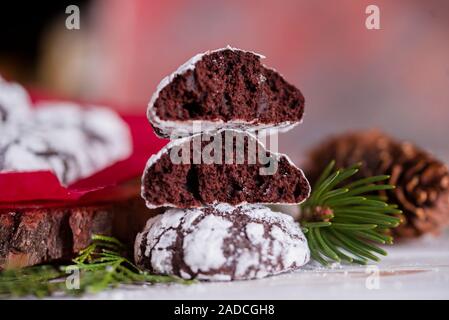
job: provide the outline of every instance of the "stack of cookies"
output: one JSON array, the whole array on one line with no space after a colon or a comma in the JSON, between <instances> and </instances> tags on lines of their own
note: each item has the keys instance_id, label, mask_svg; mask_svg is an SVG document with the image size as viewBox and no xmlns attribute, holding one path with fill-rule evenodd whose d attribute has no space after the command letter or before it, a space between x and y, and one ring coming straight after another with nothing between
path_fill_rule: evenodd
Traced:
<instances>
[{"instance_id":1,"label":"stack of cookies","mask_svg":"<svg viewBox=\"0 0 449 320\"><path fill-rule=\"evenodd\" d=\"M174 275L187 279L223 281L259 278L297 269L308 262L310 254L306 240L299 226L291 216L271 210L266 204L300 204L310 195L310 186L302 171L295 166L286 155L268 151L258 139L262 133L287 130L300 123L304 110L304 98L299 90L285 81L279 73L261 64L261 55L228 47L195 56L160 83L149 104L148 117L156 133L161 137L171 139L166 147L149 159L142 180L142 196L149 208L170 207L165 213L149 220L145 228L137 237L135 245L135 256L138 266L153 273Z\"/></svg>"}]
</instances>

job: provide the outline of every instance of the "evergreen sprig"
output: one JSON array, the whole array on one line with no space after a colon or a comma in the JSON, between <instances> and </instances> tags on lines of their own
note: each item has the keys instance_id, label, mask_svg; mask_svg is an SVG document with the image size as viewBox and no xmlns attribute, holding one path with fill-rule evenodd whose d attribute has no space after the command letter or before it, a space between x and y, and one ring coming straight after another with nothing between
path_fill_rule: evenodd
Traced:
<instances>
[{"instance_id":1,"label":"evergreen sprig","mask_svg":"<svg viewBox=\"0 0 449 320\"><path fill-rule=\"evenodd\" d=\"M393 189L394 186L387 184L378 184L390 178L386 175L375 176L361 179L348 184L347 179L358 173L361 163L357 163L351 167L334 171L335 161L332 161L325 169L315 184L312 191L310 198L301 205L302 216L301 223L309 244L312 258L325 266L332 262L342 262L362 264L366 264L368 260L379 261L378 255L387 255L387 252L375 244L393 244L393 238L387 233L388 229L399 226L400 220L396 215L401 213L394 204L388 204L385 196L373 195L374 191Z\"/></svg>"},{"instance_id":2,"label":"evergreen sprig","mask_svg":"<svg viewBox=\"0 0 449 320\"><path fill-rule=\"evenodd\" d=\"M56 292L63 291L63 285L60 279L64 276L61 270L53 266L47 265L36 266L19 269L13 269L2 271L0 274L0 298L20 297L29 295L33 295L40 298L51 295Z\"/></svg>"},{"instance_id":3,"label":"evergreen sprig","mask_svg":"<svg viewBox=\"0 0 449 320\"><path fill-rule=\"evenodd\" d=\"M126 247L115 238L101 235L93 235L91 244L79 252L78 256L73 260L74 264L60 267L49 265L36 266L27 268L6 270L0 273L0 296L7 297L17 297L31 295L38 297L49 296L59 292L74 295L78 295L86 292L95 293L124 284L163 283L179 283L188 284L193 282L170 276L155 275L142 271L128 259ZM66 281L75 269L79 272L79 290L66 285Z\"/></svg>"}]
</instances>

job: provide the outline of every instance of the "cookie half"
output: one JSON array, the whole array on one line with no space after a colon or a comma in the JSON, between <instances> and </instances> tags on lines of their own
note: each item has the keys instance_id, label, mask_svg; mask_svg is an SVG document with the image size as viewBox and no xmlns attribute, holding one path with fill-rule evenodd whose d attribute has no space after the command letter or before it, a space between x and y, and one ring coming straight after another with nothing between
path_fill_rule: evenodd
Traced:
<instances>
[{"instance_id":1,"label":"cookie half","mask_svg":"<svg viewBox=\"0 0 449 320\"><path fill-rule=\"evenodd\" d=\"M261 55L229 47L196 55L180 67L172 74L161 81L149 104L148 111L148 117L157 134L162 137L169 137L173 139L193 134L193 121L201 121L202 131L206 132L225 128L247 130L253 131L274 128L288 130L301 121L303 116L305 99L297 88L290 84L276 71L265 66L261 62Z\"/></svg>"},{"instance_id":2,"label":"cookie half","mask_svg":"<svg viewBox=\"0 0 449 320\"><path fill-rule=\"evenodd\" d=\"M291 216L273 211L263 205L247 205L234 207L227 204L218 204L210 207L199 209L171 209L163 214L150 219L142 233L138 234L135 245L135 260L138 266L152 273L178 276L185 279L196 279L214 281L244 280L264 277L298 269L309 261L310 255L307 241L299 226Z\"/></svg>"},{"instance_id":3,"label":"cookie half","mask_svg":"<svg viewBox=\"0 0 449 320\"><path fill-rule=\"evenodd\" d=\"M213 135L201 134L172 141L149 159L142 178L142 196L149 208L162 207L175 207L180 208L201 207L217 203L228 203L234 205L249 203L277 204L298 204L302 202L309 196L310 186L302 171L294 165L286 155L270 152L257 140L255 136L246 132L235 130L222 130Z\"/></svg>"}]
</instances>

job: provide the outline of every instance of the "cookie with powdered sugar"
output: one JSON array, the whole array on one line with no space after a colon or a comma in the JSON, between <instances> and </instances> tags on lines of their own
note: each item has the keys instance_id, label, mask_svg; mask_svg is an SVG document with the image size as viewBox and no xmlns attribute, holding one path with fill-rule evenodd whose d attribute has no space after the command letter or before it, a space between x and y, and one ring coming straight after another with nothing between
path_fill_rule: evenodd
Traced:
<instances>
[{"instance_id":1,"label":"cookie with powdered sugar","mask_svg":"<svg viewBox=\"0 0 449 320\"><path fill-rule=\"evenodd\" d=\"M272 211L267 207L260 205L245 205L236 207L226 204L216 204L216 205L200 209L170 209L164 214L150 219L142 233L138 234L135 244L135 260L138 266L152 273L178 276L185 279L195 279L215 281L223 281L240 280L260 278L298 269L309 261L310 255L307 241L299 226L290 215Z\"/></svg>"},{"instance_id":2,"label":"cookie with powdered sugar","mask_svg":"<svg viewBox=\"0 0 449 320\"><path fill-rule=\"evenodd\" d=\"M123 160L132 154L132 141L130 131L128 125L112 110L108 108L96 106L88 106L81 108L78 104L67 102L48 102L38 104L34 113L34 118L37 126L41 127L45 127L49 130L60 131L71 130L79 132L81 136L81 142L85 148L83 152L87 162L85 167L91 168L87 171L96 171L104 168L119 160ZM53 144L57 144L57 148L63 150L66 148L75 151L75 147L65 146L65 141L70 141L70 138L66 139L58 139L50 133L48 135Z\"/></svg>"},{"instance_id":3,"label":"cookie with powdered sugar","mask_svg":"<svg viewBox=\"0 0 449 320\"><path fill-rule=\"evenodd\" d=\"M261 63L262 55L233 48L228 47L196 55L180 67L172 74L161 81L148 106L148 117L157 134L162 137L176 138L193 134L193 121L201 121L203 132L211 131L225 128L247 130L254 131L275 128L287 130L299 123L302 119L304 111L304 98L301 92L287 81L276 71L265 66Z\"/></svg>"},{"instance_id":4,"label":"cookie with powdered sugar","mask_svg":"<svg viewBox=\"0 0 449 320\"><path fill-rule=\"evenodd\" d=\"M53 172L63 184L67 185L78 180L89 176L113 164L130 156L132 149L132 141L128 126L114 111L100 107L82 107L74 103L62 102L47 103L31 108L28 93L19 85L5 82L0 79L0 172L26 172L48 170Z\"/></svg>"},{"instance_id":5,"label":"cookie with powdered sugar","mask_svg":"<svg viewBox=\"0 0 449 320\"><path fill-rule=\"evenodd\" d=\"M25 172L47 170L54 172L63 185L67 185L82 178L87 177L104 168L128 157L132 150L131 140L129 130L126 125L114 112L101 108L89 108L85 109L74 105L56 104L50 106L39 108L33 118L33 122L29 123L18 128L11 128L2 140L0 138L0 172Z\"/></svg>"},{"instance_id":6,"label":"cookie with powdered sugar","mask_svg":"<svg viewBox=\"0 0 449 320\"><path fill-rule=\"evenodd\" d=\"M214 134L200 134L172 141L149 159L142 178L142 196L149 208L166 207L188 208L193 207L204 207L218 202L236 205L248 203L281 204L298 204L304 201L310 194L310 186L302 171L294 165L286 155L268 151L254 135L246 132L235 130L221 130Z\"/></svg>"},{"instance_id":7,"label":"cookie with powdered sugar","mask_svg":"<svg viewBox=\"0 0 449 320\"><path fill-rule=\"evenodd\" d=\"M8 82L4 80L0 76L0 133L5 126L19 123L20 122L26 122L28 117L30 113L31 103L30 99L25 89L19 85L15 83Z\"/></svg>"}]
</instances>

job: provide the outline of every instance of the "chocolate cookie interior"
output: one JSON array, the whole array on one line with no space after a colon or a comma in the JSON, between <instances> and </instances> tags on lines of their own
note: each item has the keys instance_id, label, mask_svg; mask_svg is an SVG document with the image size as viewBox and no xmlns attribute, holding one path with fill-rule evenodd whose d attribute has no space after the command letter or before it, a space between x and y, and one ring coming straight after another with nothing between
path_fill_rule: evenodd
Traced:
<instances>
[{"instance_id":1,"label":"chocolate cookie interior","mask_svg":"<svg viewBox=\"0 0 449 320\"><path fill-rule=\"evenodd\" d=\"M193 120L208 120L213 121L220 120L227 122L234 120L238 120L257 124L291 122L297 122L302 119L304 108L304 98L300 91L292 85L286 82L279 73L263 66L260 61L260 56L252 53L233 49L225 49L206 54L195 64L195 68L178 75L165 87L161 91L154 104L156 115L162 120L178 121Z\"/></svg>"},{"instance_id":2,"label":"chocolate cookie interior","mask_svg":"<svg viewBox=\"0 0 449 320\"><path fill-rule=\"evenodd\" d=\"M242 203L300 203L309 195L310 187L301 170L294 166L285 156L271 153L258 144L257 152L255 157L251 157L248 151L249 143L256 143L253 136L240 132L244 147L244 157L239 163L236 156L237 145L237 139L232 142L231 148L227 149L224 142L221 147L221 164L216 162L209 164L203 162L195 165L193 147L195 138L199 139L198 135L183 141L182 145L191 150L187 163L174 164L170 155L173 151L173 144L151 159L143 177L143 190L142 194L149 207L168 206L183 208L198 207L218 202L224 202L235 205ZM225 138L225 131L221 131L208 142L201 141L201 153L219 134L225 142ZM229 150L232 150L232 163L227 163L229 159ZM182 153L180 149L175 152ZM215 155L215 150L210 154Z\"/></svg>"}]
</instances>

